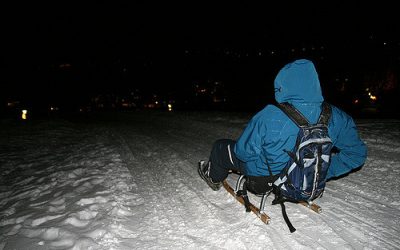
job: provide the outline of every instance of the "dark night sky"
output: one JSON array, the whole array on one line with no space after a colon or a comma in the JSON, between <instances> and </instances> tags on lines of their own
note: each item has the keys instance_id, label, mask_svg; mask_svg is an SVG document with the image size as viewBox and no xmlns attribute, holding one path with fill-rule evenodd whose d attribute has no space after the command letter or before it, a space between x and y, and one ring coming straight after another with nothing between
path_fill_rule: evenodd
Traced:
<instances>
[{"instance_id":1,"label":"dark night sky","mask_svg":"<svg viewBox=\"0 0 400 250\"><path fill-rule=\"evenodd\" d=\"M206 3L202 1L181 3L142 3L135 1L128 3L113 1L91 1L84 3L76 3L69 1L58 1L52 4L35 1L35 3L19 3L2 7L1 27L2 37L1 87L2 97L19 93L25 88L28 96L34 93L39 99L49 95L58 97L81 96L93 92L112 92L125 91L133 86L155 90L180 89L196 80L213 79L240 86L245 81L268 85L278 69L294 57L305 56L315 59L318 67L325 72L345 71L352 72L361 68L376 67L374 62L381 61L382 46L394 48L396 55L391 58L383 58L384 62L399 64L399 31L396 10L391 4L368 5L364 2L352 3L333 1L321 2L271 4L267 2L257 4L246 1L228 1L224 4ZM295 54L289 52L293 47L298 51L305 47L309 51L312 46L319 48L323 47L323 52L303 52ZM379 48L378 52L372 51L371 48ZM321 55L325 58L319 63Z\"/></svg>"}]
</instances>

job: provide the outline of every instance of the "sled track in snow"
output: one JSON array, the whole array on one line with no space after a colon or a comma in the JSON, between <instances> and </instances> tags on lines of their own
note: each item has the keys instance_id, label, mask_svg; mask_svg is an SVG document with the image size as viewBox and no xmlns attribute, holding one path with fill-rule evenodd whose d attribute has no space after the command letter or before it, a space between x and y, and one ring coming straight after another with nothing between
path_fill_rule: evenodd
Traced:
<instances>
[{"instance_id":1,"label":"sled track in snow","mask_svg":"<svg viewBox=\"0 0 400 250\"><path fill-rule=\"evenodd\" d=\"M370 161L360 170L344 178L328 182L325 196L316 202L323 207L323 214L317 214L297 205L287 205L288 214L297 230L296 234L290 234L283 220L279 206L273 206L267 201L267 212L272 218L271 224L266 226L259 222L255 216L245 213L243 208L225 191L214 192L197 176L197 161L208 157L213 141L222 138L238 138L246 121L233 123L225 123L217 119L202 119L201 117L180 119L178 115L152 115L148 116L134 114L122 116L128 120L108 128L123 150L134 180L139 187L138 192L146 201L145 216L139 226L152 229L155 234L163 233L171 245L178 248L185 244L205 249L225 246L212 243L224 239L234 239L232 245L244 249L263 247L273 249L356 249L371 248L396 249L400 243L397 236L399 231L398 224L399 209L396 209L395 203L390 203L391 197L383 199L375 199L368 190L372 185L363 185L380 173L381 168L374 161ZM386 145L384 139L374 146L370 147L371 152L377 152L375 159L382 150L392 148L389 158L395 161L392 154L398 152L390 145ZM372 126L361 126L361 132L367 137L367 143L373 143L379 132ZM204 237L211 232L216 235L208 239ZM182 244L172 242L181 239ZM205 225L204 220L211 224ZM357 192L363 190L368 193ZM254 240L248 242L249 237Z\"/></svg>"}]
</instances>

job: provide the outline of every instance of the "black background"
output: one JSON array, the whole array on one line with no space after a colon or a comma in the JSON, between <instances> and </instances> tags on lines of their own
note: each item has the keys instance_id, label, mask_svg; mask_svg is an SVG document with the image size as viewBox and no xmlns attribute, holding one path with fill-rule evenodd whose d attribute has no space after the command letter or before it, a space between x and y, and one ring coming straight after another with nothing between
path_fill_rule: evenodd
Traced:
<instances>
[{"instance_id":1,"label":"black background","mask_svg":"<svg viewBox=\"0 0 400 250\"><path fill-rule=\"evenodd\" d=\"M178 99L188 95L196 83L203 84L217 81L223 83L232 103L245 102L248 108L258 109L273 99L273 79L280 68L293 59L308 58L314 61L328 99L341 104L335 93L331 92L333 82L339 78L349 78L352 86L348 93L350 99L361 88L364 75L369 72L379 72L389 68L399 73L399 33L396 8L391 4L380 1L376 3L328 1L303 3L286 1L280 4L265 2L251 3L247 1L208 3L203 1L158 3L154 2L83 1L79 3L71 1L44 2L2 4L1 13L2 51L1 74L1 100L20 99L32 104L47 104L52 102L79 105L98 93L122 94L139 89L143 95L156 93Z\"/></svg>"}]
</instances>

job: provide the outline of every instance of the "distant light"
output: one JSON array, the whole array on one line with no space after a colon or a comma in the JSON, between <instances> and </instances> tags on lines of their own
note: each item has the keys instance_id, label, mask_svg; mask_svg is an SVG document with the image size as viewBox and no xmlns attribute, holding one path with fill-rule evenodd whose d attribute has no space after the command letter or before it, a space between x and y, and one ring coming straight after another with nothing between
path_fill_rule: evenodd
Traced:
<instances>
[{"instance_id":1,"label":"distant light","mask_svg":"<svg viewBox=\"0 0 400 250\"><path fill-rule=\"evenodd\" d=\"M21 118L24 120L28 119L27 118L27 115L28 111L26 110L22 110Z\"/></svg>"},{"instance_id":2,"label":"distant light","mask_svg":"<svg viewBox=\"0 0 400 250\"><path fill-rule=\"evenodd\" d=\"M368 94L370 99L374 101L378 100L377 99L377 97L371 94L373 93L369 92Z\"/></svg>"},{"instance_id":3,"label":"distant light","mask_svg":"<svg viewBox=\"0 0 400 250\"><path fill-rule=\"evenodd\" d=\"M19 101L15 101L13 102L8 102L7 105L9 107L16 107L19 103Z\"/></svg>"},{"instance_id":4,"label":"distant light","mask_svg":"<svg viewBox=\"0 0 400 250\"><path fill-rule=\"evenodd\" d=\"M172 111L172 104L168 104L168 111Z\"/></svg>"},{"instance_id":5,"label":"distant light","mask_svg":"<svg viewBox=\"0 0 400 250\"><path fill-rule=\"evenodd\" d=\"M357 100L356 98L354 101L354 104L358 104L359 102L358 98Z\"/></svg>"},{"instance_id":6,"label":"distant light","mask_svg":"<svg viewBox=\"0 0 400 250\"><path fill-rule=\"evenodd\" d=\"M71 64L67 63L63 64L61 64L60 63L59 68L70 68L71 66Z\"/></svg>"}]
</instances>

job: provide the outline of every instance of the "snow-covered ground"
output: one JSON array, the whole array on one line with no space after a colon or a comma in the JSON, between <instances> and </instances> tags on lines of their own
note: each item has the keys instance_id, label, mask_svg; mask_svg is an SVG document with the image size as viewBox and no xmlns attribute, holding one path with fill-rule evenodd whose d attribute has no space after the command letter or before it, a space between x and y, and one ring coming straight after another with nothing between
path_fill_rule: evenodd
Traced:
<instances>
[{"instance_id":1,"label":"snow-covered ground","mask_svg":"<svg viewBox=\"0 0 400 250\"><path fill-rule=\"evenodd\" d=\"M267 211L273 220L266 226L253 213L246 213L244 207L223 189L213 192L197 175L197 160L208 158L212 143L219 138L237 138L252 114L212 113L187 113L133 112L98 115L94 118L70 121L59 119L33 121L25 124L8 120L0 121L0 249L336 249L400 249L400 120L356 120L362 139L366 142L369 151L367 162L362 169L342 178L328 182L324 196L317 201L324 211L320 215L299 205L287 203L287 212L297 231L291 235L282 217L280 206L270 206L271 196L267 202Z\"/></svg>"}]
</instances>

